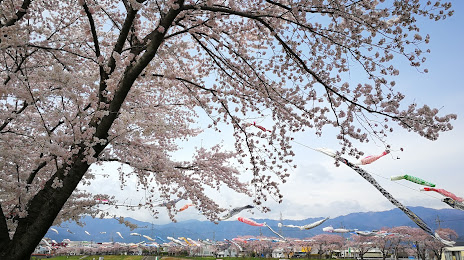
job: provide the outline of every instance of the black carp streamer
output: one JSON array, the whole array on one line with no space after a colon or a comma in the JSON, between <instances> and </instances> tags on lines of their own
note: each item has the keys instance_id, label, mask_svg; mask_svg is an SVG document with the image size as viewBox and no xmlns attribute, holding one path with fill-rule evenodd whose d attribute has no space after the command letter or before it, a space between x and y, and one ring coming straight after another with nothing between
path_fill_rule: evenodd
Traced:
<instances>
[{"instance_id":1,"label":"black carp streamer","mask_svg":"<svg viewBox=\"0 0 464 260\"><path fill-rule=\"evenodd\" d=\"M233 208L233 209L228 212L227 214L220 218L218 219L222 221L228 219L237 214L246 209L250 209L255 207L252 205L245 205L247 206Z\"/></svg>"},{"instance_id":2,"label":"black carp streamer","mask_svg":"<svg viewBox=\"0 0 464 260\"><path fill-rule=\"evenodd\" d=\"M442 201L449 205L451 207L456 209L463 210L464 212L464 203L454 200L453 198L448 197L443 199L442 200Z\"/></svg>"},{"instance_id":3,"label":"black carp streamer","mask_svg":"<svg viewBox=\"0 0 464 260\"><path fill-rule=\"evenodd\" d=\"M340 161L354 170L362 177L371 184L386 198L394 205L404 212L407 216L423 230L427 233L441 242L446 245L451 246L456 242L453 241L448 241L443 239L435 232L418 216L410 210L397 200L376 181L372 176L372 175L367 172L361 168L353 164L346 159L341 157L335 157Z\"/></svg>"}]
</instances>

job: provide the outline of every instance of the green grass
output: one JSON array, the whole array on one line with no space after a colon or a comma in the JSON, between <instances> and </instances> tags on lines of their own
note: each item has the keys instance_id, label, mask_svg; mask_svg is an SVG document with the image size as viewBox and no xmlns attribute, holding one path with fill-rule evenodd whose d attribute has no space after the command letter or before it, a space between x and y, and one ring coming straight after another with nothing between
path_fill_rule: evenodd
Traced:
<instances>
[{"instance_id":1,"label":"green grass","mask_svg":"<svg viewBox=\"0 0 464 260\"><path fill-rule=\"evenodd\" d=\"M273 258L253 257L205 257L195 257L183 256L175 257L175 256L171 258L179 258L195 260L214 260L218 259L227 260L257 260L261 259L264 260L266 259L271 260L277 260L280 258ZM323 258L321 259L317 257L311 257L309 258L305 257L303 258L290 258L290 260L335 260L333 259L327 259ZM342 260L354 260L356 259L349 258L345 258ZM287 258L281 258L284 259L289 259Z\"/></svg>"},{"instance_id":2,"label":"green grass","mask_svg":"<svg viewBox=\"0 0 464 260\"><path fill-rule=\"evenodd\" d=\"M185 258L195 260L214 260L218 259L227 260L257 260L257 258L249 257L190 257L186 256L188 257L182 257L180 258Z\"/></svg>"},{"instance_id":3,"label":"green grass","mask_svg":"<svg viewBox=\"0 0 464 260\"><path fill-rule=\"evenodd\" d=\"M181 258L195 260L214 260L218 259L227 260L252 260L267 259L272 260L273 258L269 258L251 257L190 257L186 256L188 257L174 257L177 258ZM307 260L307 258L302 258L298 260ZM279 260L275 258L273 259L275 260Z\"/></svg>"}]
</instances>

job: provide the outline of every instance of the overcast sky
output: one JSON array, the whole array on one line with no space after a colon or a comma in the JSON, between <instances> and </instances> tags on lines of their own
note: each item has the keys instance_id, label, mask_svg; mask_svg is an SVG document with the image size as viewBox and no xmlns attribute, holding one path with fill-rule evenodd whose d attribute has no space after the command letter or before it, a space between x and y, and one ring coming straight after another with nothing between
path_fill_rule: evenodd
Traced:
<instances>
[{"instance_id":1,"label":"overcast sky","mask_svg":"<svg viewBox=\"0 0 464 260\"><path fill-rule=\"evenodd\" d=\"M423 24L421 32L431 34L431 42L428 47L433 51L427 57L426 67L430 70L428 74L422 74L407 66L400 66L401 70L400 76L396 80L396 88L407 95L406 102L415 102L441 108L442 114L455 113L459 116L454 123L454 130L442 134L436 142L429 141L415 134L399 129L388 139L397 147L404 147L404 152L396 151L363 168L373 175L380 184L397 199L406 206L420 206L434 208L450 208L440 200L442 196L436 193L419 191L421 186L405 181L390 182L390 176L395 175L410 174L437 184L437 188L443 188L460 196L464 197L462 186L464 182L463 164L464 130L464 91L463 82L464 68L463 64L464 58L464 4L460 1L453 1L455 15L437 23L429 22ZM355 212L378 211L393 209L393 205L372 186L355 172L346 166L335 167L331 158L306 147L329 147L335 143L330 136L323 135L320 139L309 133L295 135L295 161L299 168L292 171L287 183L280 186L285 200L280 204L270 201L267 205L272 211L264 214L258 210L243 212L241 216L258 219L263 218L279 219L281 213L284 219L303 219L311 217L335 217ZM143 199L143 193L135 192L135 182L129 184L122 193L118 191L118 182L98 177L88 189L94 192L107 192L134 204ZM157 224L164 224L170 222L165 211L160 209L159 219L154 220L147 211L117 211L118 214ZM227 207L243 206L250 203L252 199L223 190L218 198L222 206ZM205 219L192 207L177 216L178 221L192 219ZM371 142L365 149L376 155L383 151L383 146ZM208 139L210 143L233 137L224 135ZM104 173L114 172L116 168L106 167ZM177 207L189 202L181 201ZM209 145L205 140L203 145ZM406 63L403 58L401 62Z\"/></svg>"}]
</instances>

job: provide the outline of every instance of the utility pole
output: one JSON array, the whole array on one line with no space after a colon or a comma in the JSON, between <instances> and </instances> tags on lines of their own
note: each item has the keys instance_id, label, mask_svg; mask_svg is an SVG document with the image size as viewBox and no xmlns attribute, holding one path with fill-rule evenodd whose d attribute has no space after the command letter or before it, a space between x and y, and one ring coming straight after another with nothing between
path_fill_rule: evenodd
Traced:
<instances>
[{"instance_id":1,"label":"utility pole","mask_svg":"<svg viewBox=\"0 0 464 260\"><path fill-rule=\"evenodd\" d=\"M151 223L151 237L153 237L154 225L155 224Z\"/></svg>"},{"instance_id":2,"label":"utility pole","mask_svg":"<svg viewBox=\"0 0 464 260\"><path fill-rule=\"evenodd\" d=\"M282 225L281 224L279 228L279 232L283 237L284 235L283 234ZM282 223L282 214L280 211L280 223Z\"/></svg>"},{"instance_id":3,"label":"utility pole","mask_svg":"<svg viewBox=\"0 0 464 260\"><path fill-rule=\"evenodd\" d=\"M345 227L345 225L344 227L343 222L340 222L340 226L343 230ZM341 233L341 234L343 238L344 240L345 238L345 233Z\"/></svg>"},{"instance_id":4,"label":"utility pole","mask_svg":"<svg viewBox=\"0 0 464 260\"><path fill-rule=\"evenodd\" d=\"M440 220L438 215L437 214L436 222L438 226L438 229L441 229L441 222L442 222L444 221Z\"/></svg>"}]
</instances>

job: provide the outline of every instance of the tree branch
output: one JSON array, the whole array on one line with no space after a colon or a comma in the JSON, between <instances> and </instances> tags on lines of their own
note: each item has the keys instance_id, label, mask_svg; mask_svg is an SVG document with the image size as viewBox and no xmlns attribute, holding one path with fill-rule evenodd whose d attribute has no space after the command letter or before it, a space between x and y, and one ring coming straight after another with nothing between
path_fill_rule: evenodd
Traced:
<instances>
[{"instance_id":1,"label":"tree branch","mask_svg":"<svg viewBox=\"0 0 464 260\"><path fill-rule=\"evenodd\" d=\"M238 52L231 48L227 45L224 45L229 51L233 53L245 63L253 72L263 86L265 92L268 98L274 102L281 102L274 99L269 91L275 92L282 99L286 102L292 105L310 115L314 114L306 109L304 106L299 105L285 97L278 91L273 87L267 83L261 77L258 73L248 61ZM220 60L224 65L235 73L241 80L240 82L244 85L251 87L249 88L257 89L257 86L247 81L241 74L236 71L236 68L233 67L226 62L224 57L220 57L215 54L202 43L199 40L196 36L192 35L201 47L208 53L220 70L224 72L228 76L232 79L235 79L235 77L227 72L219 63L217 60ZM212 89L204 89L207 90L216 90Z\"/></svg>"},{"instance_id":2,"label":"tree branch","mask_svg":"<svg viewBox=\"0 0 464 260\"><path fill-rule=\"evenodd\" d=\"M99 158L98 161L105 162L118 162L136 168L140 170L156 173L160 173L163 171L157 171L153 169L144 167L139 167L133 163L132 162L119 159L115 158ZM174 169L189 170L194 170L198 169L195 165L183 166L177 165L179 166L173 166Z\"/></svg>"},{"instance_id":3,"label":"tree branch","mask_svg":"<svg viewBox=\"0 0 464 260\"><path fill-rule=\"evenodd\" d=\"M46 161L44 161L40 163L37 167L37 168L32 171L27 180L27 185L33 184L32 183L35 177L40 170L47 165L48 162Z\"/></svg>"},{"instance_id":4,"label":"tree branch","mask_svg":"<svg viewBox=\"0 0 464 260\"><path fill-rule=\"evenodd\" d=\"M86 3L83 6L85 12L89 21L91 31L94 45L96 58L98 59L101 55L99 44L98 37L96 30L95 23L91 13ZM99 93L98 94L100 103L101 102L106 103L108 102L107 98L103 93L106 88L106 79L108 79L108 76L103 67L100 63L99 65L100 81Z\"/></svg>"},{"instance_id":5,"label":"tree branch","mask_svg":"<svg viewBox=\"0 0 464 260\"><path fill-rule=\"evenodd\" d=\"M206 6L201 6L200 9L205 10L217 12L222 12L232 14L250 19L255 20L265 26L270 32L274 34L274 38L278 41L290 57L318 82L326 88L326 89L342 99L344 101L357 106L370 113L375 114L379 114L386 117L394 119L399 121L409 128L411 127L408 123L403 120L403 117L394 116L383 112L371 109L350 99L339 93L335 90L305 64L305 63L288 45L277 33L272 26L258 16L251 13L232 10L225 8ZM193 8L193 6L187 5L183 9L189 9Z\"/></svg>"},{"instance_id":6,"label":"tree branch","mask_svg":"<svg viewBox=\"0 0 464 260\"><path fill-rule=\"evenodd\" d=\"M33 44L29 44L26 46L35 48L40 49L41 49L49 51L60 51L74 55L77 57L88 60L91 60L96 62L97 61L89 57L84 56L80 54L72 52L68 50L66 50L62 48L58 48L43 46L41 46Z\"/></svg>"},{"instance_id":7,"label":"tree branch","mask_svg":"<svg viewBox=\"0 0 464 260\"><path fill-rule=\"evenodd\" d=\"M134 20L136 16L137 12L137 11L130 8L127 13L126 18L122 27L119 35L115 45L113 49L113 53L114 52L121 54L124 43L126 41ZM109 57L108 66L110 69L109 75L113 72L116 66L116 62L112 55Z\"/></svg>"},{"instance_id":8,"label":"tree branch","mask_svg":"<svg viewBox=\"0 0 464 260\"><path fill-rule=\"evenodd\" d=\"M95 136L100 139L106 139L110 128L116 118L121 107L130 89L137 78L152 60L156 54L161 44L164 40L164 36L174 20L183 8L178 8L177 10L171 9L164 18L160 20L160 24L157 30L155 30L149 35L152 35L151 40L145 51L135 64L126 68L124 75L120 82L108 109L109 114L102 118L96 129ZM98 153L103 148L101 144L95 146L95 148ZM179 0L174 2L180 6L183 6L184 0ZM125 26L129 31L130 27L125 23ZM121 43L121 36L118 40L118 44ZM90 123L96 125L96 121ZM135 10L134 13L135 18Z\"/></svg>"},{"instance_id":9,"label":"tree branch","mask_svg":"<svg viewBox=\"0 0 464 260\"><path fill-rule=\"evenodd\" d=\"M17 115L21 113L28 107L29 103L28 104L25 100L23 104L23 105L20 109L16 111L11 111L16 115ZM8 117L0 127L0 131L1 131L15 118L13 117Z\"/></svg>"},{"instance_id":10,"label":"tree branch","mask_svg":"<svg viewBox=\"0 0 464 260\"><path fill-rule=\"evenodd\" d=\"M204 86L199 85L199 84L189 80L180 77L176 77L173 79L180 81L185 82L189 84L193 85L198 88L202 89L209 92L216 92L216 90L204 87ZM151 74L152 76L156 77L160 77L162 78L167 76L160 74Z\"/></svg>"},{"instance_id":11,"label":"tree branch","mask_svg":"<svg viewBox=\"0 0 464 260\"><path fill-rule=\"evenodd\" d=\"M24 0L21 6L21 7L16 13L13 18L6 22L4 25L0 24L0 28L10 26L14 24L18 21L25 15L28 8L32 1L33 0Z\"/></svg>"},{"instance_id":12,"label":"tree branch","mask_svg":"<svg viewBox=\"0 0 464 260\"><path fill-rule=\"evenodd\" d=\"M100 7L101 9L107 16L111 21L116 28L120 30L122 29L120 27L116 22L109 14L101 5Z\"/></svg>"}]
</instances>

